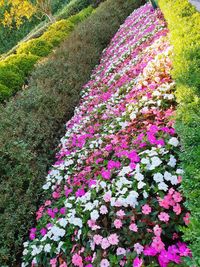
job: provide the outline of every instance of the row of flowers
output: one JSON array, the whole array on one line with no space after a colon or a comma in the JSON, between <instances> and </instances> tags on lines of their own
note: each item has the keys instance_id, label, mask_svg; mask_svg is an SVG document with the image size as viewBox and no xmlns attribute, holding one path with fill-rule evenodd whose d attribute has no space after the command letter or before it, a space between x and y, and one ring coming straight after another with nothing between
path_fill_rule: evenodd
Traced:
<instances>
[{"instance_id":1,"label":"row of flowers","mask_svg":"<svg viewBox=\"0 0 200 267\"><path fill-rule=\"evenodd\" d=\"M130 15L112 40L110 45L103 53L101 61L94 71L90 80L84 87L82 93L82 99L72 119L67 123L65 136L61 139L60 150L57 156L57 160L49 172L43 188L51 197L39 209L36 215L37 225L30 230L30 240L24 243L23 262L22 266L58 266L63 267L70 266L87 267L98 266L102 267L115 266L158 266L167 267L169 263L182 266L184 258L191 257L191 252L181 238L179 227L189 224L189 214L183 204L184 199L179 189L183 171L179 165L178 153L181 148L173 126L174 122L173 117L175 108L174 83L171 79L170 72L172 65L170 59L172 49L168 41L166 25L159 10L154 11L148 3Z\"/></svg>"}]
</instances>

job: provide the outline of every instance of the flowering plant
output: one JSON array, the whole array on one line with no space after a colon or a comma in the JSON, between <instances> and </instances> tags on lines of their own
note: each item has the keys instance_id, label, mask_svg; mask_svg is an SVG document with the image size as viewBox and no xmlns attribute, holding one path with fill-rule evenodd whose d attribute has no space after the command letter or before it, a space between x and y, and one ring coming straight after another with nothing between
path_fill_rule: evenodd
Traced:
<instances>
[{"instance_id":1,"label":"flowering plant","mask_svg":"<svg viewBox=\"0 0 200 267\"><path fill-rule=\"evenodd\" d=\"M159 11L153 11L151 5L147 4L132 13L121 27L111 42L110 46L104 51L100 64L94 71L90 81L83 87L81 104L76 108L74 117L67 123L67 130L65 135L61 140L60 151L57 155L57 160L49 172L43 189L51 193L52 197L41 206L37 213L37 226L30 230L30 240L24 243L24 265L61 267L72 266L86 267L98 266L102 267L115 266L159 266L166 267L170 263L181 266L184 257L191 257L191 253L186 244L182 242L179 227L189 223L189 214L183 205L183 197L179 189L183 171L179 165L178 153L181 148L173 126L173 117L175 108L174 83L169 75L172 65L169 57L172 50L167 37L167 29Z\"/></svg>"}]
</instances>

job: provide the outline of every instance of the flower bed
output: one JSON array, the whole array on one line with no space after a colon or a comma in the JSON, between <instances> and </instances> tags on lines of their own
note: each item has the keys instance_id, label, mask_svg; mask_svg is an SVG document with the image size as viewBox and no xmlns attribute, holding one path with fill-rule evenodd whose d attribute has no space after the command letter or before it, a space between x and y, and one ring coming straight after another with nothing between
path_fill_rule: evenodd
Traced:
<instances>
[{"instance_id":1,"label":"flower bed","mask_svg":"<svg viewBox=\"0 0 200 267\"><path fill-rule=\"evenodd\" d=\"M170 76L172 65L169 57L173 50L168 41L165 23L159 11L153 11L151 5L147 4L132 13L121 27L111 42L110 46L104 51L100 64L94 71L90 81L83 87L81 104L76 108L74 117L67 123L67 130L65 135L61 140L60 151L57 155L57 160L49 172L43 189L52 195L39 209L36 215L37 225L30 230L30 240L24 243L24 261L23 266L73 266L86 267L99 266L103 267L114 266L160 266L165 267L169 264L183 266L183 260L191 257L191 253L186 244L182 242L181 233L178 227L189 224L189 214L183 204L184 200L179 190L183 171L180 167L178 153L180 149L179 141L173 127L174 123L173 117L175 109L174 84Z\"/></svg>"}]
</instances>

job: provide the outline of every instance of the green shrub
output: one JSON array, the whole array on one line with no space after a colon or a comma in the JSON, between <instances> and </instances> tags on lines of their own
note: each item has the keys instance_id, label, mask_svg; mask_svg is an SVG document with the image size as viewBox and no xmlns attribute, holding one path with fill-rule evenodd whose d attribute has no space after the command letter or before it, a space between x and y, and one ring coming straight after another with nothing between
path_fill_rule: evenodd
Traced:
<instances>
[{"instance_id":1,"label":"green shrub","mask_svg":"<svg viewBox=\"0 0 200 267\"><path fill-rule=\"evenodd\" d=\"M0 101L3 101L9 98L12 93L11 89L10 89L4 85L2 84L0 84Z\"/></svg>"},{"instance_id":2,"label":"green shrub","mask_svg":"<svg viewBox=\"0 0 200 267\"><path fill-rule=\"evenodd\" d=\"M32 54L40 57L44 57L48 55L52 49L53 47L48 41L40 38L38 38L36 39L30 40L26 42L21 44L17 50L17 54L22 54L20 53L28 54Z\"/></svg>"},{"instance_id":3,"label":"green shrub","mask_svg":"<svg viewBox=\"0 0 200 267\"><path fill-rule=\"evenodd\" d=\"M15 66L25 74L27 77L32 70L36 62L38 61L39 57L35 55L29 54L15 54L5 58L7 59L3 62L9 66L11 65L12 67L13 65Z\"/></svg>"},{"instance_id":4,"label":"green shrub","mask_svg":"<svg viewBox=\"0 0 200 267\"><path fill-rule=\"evenodd\" d=\"M21 89L22 84L23 86L24 78L21 72L17 72L17 73L13 71L7 67L0 67L0 84L4 85L9 88L8 93L6 96L6 99L11 92L16 92Z\"/></svg>"},{"instance_id":5,"label":"green shrub","mask_svg":"<svg viewBox=\"0 0 200 267\"><path fill-rule=\"evenodd\" d=\"M185 240L190 241L195 263L190 263L190 266L200 266L200 205L199 207L200 199L200 115L200 34L200 13L186 0L159 0L159 5L161 8L167 21L170 32L170 38L171 42L174 47L173 66L173 70L172 75L176 82L177 86L176 93L178 105L176 124L176 128L181 139L183 149L180 155L185 172L182 185L184 193L187 199L186 205L191 212L191 222L188 228L184 229L185 235Z\"/></svg>"},{"instance_id":6,"label":"green shrub","mask_svg":"<svg viewBox=\"0 0 200 267\"><path fill-rule=\"evenodd\" d=\"M28 89L21 92L15 99L10 101L6 106L0 108L0 174L1 172L0 184L0 266L17 266L17 261L20 257L21 253L21 245L24 239L27 238L28 230L34 222L34 213L42 199L41 189L48 169L53 159L54 149L58 143L60 138L64 133L64 123L73 115L74 109L79 100L79 95L82 85L87 82L94 67L98 62L102 50L106 47L114 33L116 32L120 25L133 9L139 7L142 2L141 0L107 0L90 16L84 21L78 25L72 33L55 52L49 60L38 67L32 75L32 81Z\"/></svg>"}]
</instances>

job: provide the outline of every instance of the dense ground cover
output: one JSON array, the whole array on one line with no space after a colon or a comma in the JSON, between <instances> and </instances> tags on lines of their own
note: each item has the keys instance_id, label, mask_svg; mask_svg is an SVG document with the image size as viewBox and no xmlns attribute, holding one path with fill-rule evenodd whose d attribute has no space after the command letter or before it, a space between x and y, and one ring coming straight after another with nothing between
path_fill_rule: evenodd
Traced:
<instances>
[{"instance_id":1,"label":"dense ground cover","mask_svg":"<svg viewBox=\"0 0 200 267\"><path fill-rule=\"evenodd\" d=\"M86 267L99 266L103 267L116 266L153 266L187 266L183 261L191 258L191 252L182 239L179 227L189 224L189 214L183 203L184 199L180 190L183 171L180 165L179 152L181 148L174 126L174 117L176 105L174 93L175 85L170 75L172 67L170 57L172 50L167 37L168 30L160 12L152 9L151 5L147 4L131 14L123 24L102 56L100 64L94 71L90 80L83 88L81 101L73 117L66 125L66 132L60 143L60 150L57 154L57 159L49 172L43 188L46 200L36 213L37 224L30 230L29 241L24 243L24 266L73 266Z\"/></svg>"},{"instance_id":2,"label":"dense ground cover","mask_svg":"<svg viewBox=\"0 0 200 267\"><path fill-rule=\"evenodd\" d=\"M63 123L69 119L73 113L74 107L78 103L81 86L88 81L91 71L98 62L100 54L106 46L117 29L124 20L134 9L141 5L142 1L125 0L109 0L104 3L88 18L77 27L68 39L55 52L51 58L46 61L33 73L33 77L29 88L19 94L16 98L9 101L5 107L0 107L0 194L0 266L17 266L16 259L19 258L21 251L21 244L28 232L28 228L33 224L33 215L39 201L42 197L41 190L43 178L52 159L53 150L58 142L58 139L64 131Z\"/></svg>"},{"instance_id":3,"label":"dense ground cover","mask_svg":"<svg viewBox=\"0 0 200 267\"><path fill-rule=\"evenodd\" d=\"M27 80L28 76L34 68L36 62L40 60L44 57L50 54L50 52L58 46L74 29L76 25L88 17L92 13L93 9L90 5L89 7L84 9L77 14L72 16L67 19L63 19L56 22L49 26L47 30L38 38L32 39L26 42L22 42L17 49L16 54L10 55L5 59L0 61L0 102L7 100L18 91L23 89L22 87Z\"/></svg>"},{"instance_id":4,"label":"dense ground cover","mask_svg":"<svg viewBox=\"0 0 200 267\"><path fill-rule=\"evenodd\" d=\"M181 139L182 148L181 155L182 164L185 172L182 186L185 196L187 196L187 206L191 212L192 216L189 228L185 229L185 238L191 242L191 248L193 252L196 266L200 266L200 205L200 190L199 186L200 180L200 48L200 13L186 0L178 1L180 0L160 0L159 4L167 21L170 32L170 41L174 47L173 66L172 76L176 82L176 95L178 103L178 106L176 122L176 128Z\"/></svg>"}]
</instances>

